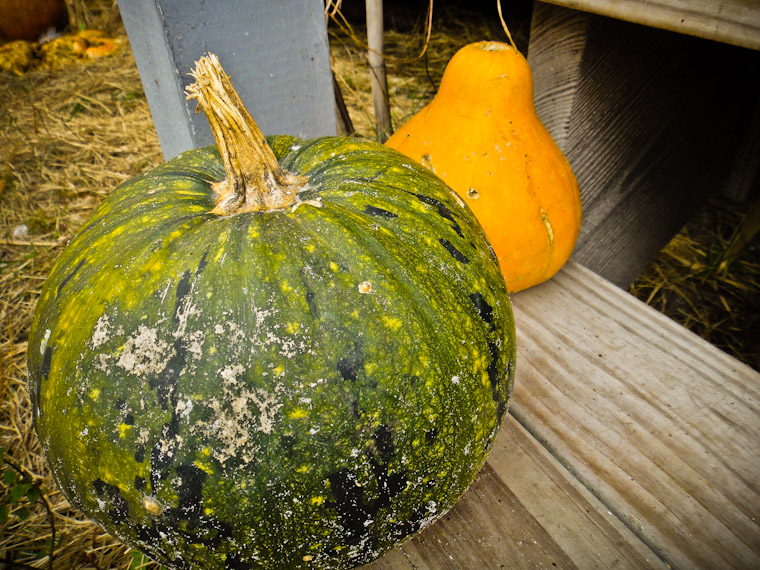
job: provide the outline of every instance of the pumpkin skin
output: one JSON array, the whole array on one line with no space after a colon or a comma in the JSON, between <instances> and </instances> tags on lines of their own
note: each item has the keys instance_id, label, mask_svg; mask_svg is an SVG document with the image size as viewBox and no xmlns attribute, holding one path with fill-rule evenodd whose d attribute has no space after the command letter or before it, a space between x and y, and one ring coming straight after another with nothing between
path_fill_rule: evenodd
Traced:
<instances>
[{"instance_id":1,"label":"pumpkin skin","mask_svg":"<svg viewBox=\"0 0 760 570\"><path fill-rule=\"evenodd\" d=\"M514 47L500 42L478 42L461 48L448 63L438 92L432 101L398 130L386 143L430 168L467 202L484 228L497 255L510 293L539 284L554 275L569 259L580 231L581 205L579 188L568 161L556 145L536 114L533 102L533 81L528 62Z\"/></svg>"},{"instance_id":2,"label":"pumpkin skin","mask_svg":"<svg viewBox=\"0 0 760 570\"><path fill-rule=\"evenodd\" d=\"M37 432L53 472L67 498L114 535L171 568L350 568L370 561L444 514L466 490L483 464L508 405L512 387L515 354L514 329L509 299L495 257L473 213L436 177L402 155L379 144L332 137L305 142L281 136L268 140L283 167L308 179L295 206L279 211L221 216L209 213L216 201L211 185L225 177L218 149L210 147L189 152L114 189L61 254L42 290L30 335L28 368Z\"/></svg>"},{"instance_id":3,"label":"pumpkin skin","mask_svg":"<svg viewBox=\"0 0 760 570\"><path fill-rule=\"evenodd\" d=\"M35 41L39 40L40 36L50 28L60 25L66 16L66 6L64 0L0 0L0 36L8 40L20 40Z\"/></svg>"}]
</instances>

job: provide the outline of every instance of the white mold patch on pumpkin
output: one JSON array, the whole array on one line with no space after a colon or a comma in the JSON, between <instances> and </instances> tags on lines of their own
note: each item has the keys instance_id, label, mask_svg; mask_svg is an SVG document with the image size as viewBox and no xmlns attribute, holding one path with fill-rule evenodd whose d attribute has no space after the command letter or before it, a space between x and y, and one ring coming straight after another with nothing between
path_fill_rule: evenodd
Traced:
<instances>
[{"instance_id":1,"label":"white mold patch on pumpkin","mask_svg":"<svg viewBox=\"0 0 760 570\"><path fill-rule=\"evenodd\" d=\"M196 305L191 302L191 295L188 295L182 299L177 309L175 316L178 322L177 330L174 333L174 337L178 339L184 337L187 329L188 321L191 317L196 316L200 313Z\"/></svg>"},{"instance_id":2,"label":"white mold patch on pumpkin","mask_svg":"<svg viewBox=\"0 0 760 570\"><path fill-rule=\"evenodd\" d=\"M222 324L216 324L214 327L214 333L219 336L224 336L226 341L229 346L238 346L245 343L247 336L242 327L233 321L227 321Z\"/></svg>"},{"instance_id":3,"label":"white mold patch on pumpkin","mask_svg":"<svg viewBox=\"0 0 760 570\"><path fill-rule=\"evenodd\" d=\"M369 554L373 558L379 556L379 552L373 551L370 547L370 537L367 536L362 538L359 543L351 546L348 551L347 558L350 560L355 560L366 556Z\"/></svg>"},{"instance_id":4,"label":"white mold patch on pumpkin","mask_svg":"<svg viewBox=\"0 0 760 570\"><path fill-rule=\"evenodd\" d=\"M261 433L268 435L274 432L277 416L283 404L280 398L282 389L279 385L272 392L256 387L240 387L244 382L243 376L245 369L240 365L230 365L219 370L218 375L222 382L223 395L219 398L212 398L204 404L214 412L208 420L196 422L191 428L192 433L201 433L217 442L211 453L216 460L223 464L229 459L234 458L245 463L251 462L259 452L256 434Z\"/></svg>"},{"instance_id":5,"label":"white mold patch on pumpkin","mask_svg":"<svg viewBox=\"0 0 760 570\"><path fill-rule=\"evenodd\" d=\"M102 345L115 336L122 335L124 330L120 327L114 329L110 321L108 314L103 313L98 319L92 333L89 344L90 348L94 350Z\"/></svg>"},{"instance_id":6,"label":"white mold patch on pumpkin","mask_svg":"<svg viewBox=\"0 0 760 570\"><path fill-rule=\"evenodd\" d=\"M94 349L105 343L109 338L111 325L107 313L100 316L97 322L90 340L90 348Z\"/></svg>"},{"instance_id":7,"label":"white mold patch on pumpkin","mask_svg":"<svg viewBox=\"0 0 760 570\"><path fill-rule=\"evenodd\" d=\"M277 336L272 332L268 330L267 335L266 344L276 344L280 346L280 355L286 358L290 359L297 355L299 348L303 348L303 344L299 345L294 338L281 338Z\"/></svg>"},{"instance_id":8,"label":"white mold patch on pumpkin","mask_svg":"<svg viewBox=\"0 0 760 570\"><path fill-rule=\"evenodd\" d=\"M236 364L238 365L232 365L225 367L218 372L219 375L222 379L226 387L227 386L235 386L238 382L238 378L245 370L242 365Z\"/></svg>"},{"instance_id":9,"label":"white mold patch on pumpkin","mask_svg":"<svg viewBox=\"0 0 760 570\"><path fill-rule=\"evenodd\" d=\"M139 428L139 430L137 435L135 439L135 444L139 445L143 445L147 444L150 438L151 434L150 430L145 427Z\"/></svg>"},{"instance_id":10,"label":"white mold patch on pumpkin","mask_svg":"<svg viewBox=\"0 0 760 570\"><path fill-rule=\"evenodd\" d=\"M429 500L426 506L427 508L427 517L421 521L420 529L424 528L428 526L438 518L442 513L439 512L437 502L433 500Z\"/></svg>"},{"instance_id":11,"label":"white mold patch on pumpkin","mask_svg":"<svg viewBox=\"0 0 760 570\"><path fill-rule=\"evenodd\" d=\"M159 373L164 369L166 362L174 356L175 348L166 342L159 339L155 328L151 328L141 324L127 341L116 363L120 368L133 375L144 377Z\"/></svg>"},{"instance_id":12,"label":"white mold patch on pumpkin","mask_svg":"<svg viewBox=\"0 0 760 570\"><path fill-rule=\"evenodd\" d=\"M264 324L265 320L269 317L277 314L278 310L274 308L268 309L261 309L256 306L252 301L250 305L252 313L255 315L256 321L256 332L259 332L261 328ZM275 301L273 298L270 302L273 304Z\"/></svg>"},{"instance_id":13,"label":"white mold patch on pumpkin","mask_svg":"<svg viewBox=\"0 0 760 570\"><path fill-rule=\"evenodd\" d=\"M94 367L102 372L109 374L112 372L110 366L110 364L112 359L110 355L100 353L102 354L97 354L93 364Z\"/></svg>"},{"instance_id":14,"label":"white mold patch on pumpkin","mask_svg":"<svg viewBox=\"0 0 760 570\"><path fill-rule=\"evenodd\" d=\"M187 347L186 345L187 352L191 354L194 360L199 360L203 354L203 343L205 339L205 332L199 330L187 335L186 336Z\"/></svg>"},{"instance_id":15,"label":"white mold patch on pumpkin","mask_svg":"<svg viewBox=\"0 0 760 570\"><path fill-rule=\"evenodd\" d=\"M193 408L193 404L192 399L189 398L185 400L180 399L177 403L175 407L175 412L178 417L186 419L188 418Z\"/></svg>"}]
</instances>

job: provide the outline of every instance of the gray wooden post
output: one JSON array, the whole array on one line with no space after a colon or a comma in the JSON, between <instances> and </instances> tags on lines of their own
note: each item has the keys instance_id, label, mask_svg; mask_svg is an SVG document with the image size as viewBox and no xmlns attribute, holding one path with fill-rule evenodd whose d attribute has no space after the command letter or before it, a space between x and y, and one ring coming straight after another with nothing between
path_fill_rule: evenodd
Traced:
<instances>
[{"instance_id":1,"label":"gray wooden post","mask_svg":"<svg viewBox=\"0 0 760 570\"><path fill-rule=\"evenodd\" d=\"M289 134L305 138L338 133L323 0L119 0L119 7L145 91L164 156L167 160L191 148L214 143L204 115L195 113L195 102L186 101L184 90L193 79L187 75L198 59L206 53L216 53L247 108L265 134Z\"/></svg>"}]
</instances>

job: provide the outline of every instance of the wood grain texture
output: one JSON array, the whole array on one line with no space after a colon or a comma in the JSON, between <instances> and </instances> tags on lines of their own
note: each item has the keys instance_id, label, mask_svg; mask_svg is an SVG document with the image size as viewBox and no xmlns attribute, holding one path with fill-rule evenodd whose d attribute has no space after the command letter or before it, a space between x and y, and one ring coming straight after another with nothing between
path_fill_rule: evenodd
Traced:
<instances>
[{"instance_id":1,"label":"wood grain texture","mask_svg":"<svg viewBox=\"0 0 760 570\"><path fill-rule=\"evenodd\" d=\"M560 149L564 151L568 143L568 133L573 107L581 81L581 67L590 19L587 14L573 10L556 9L539 3L534 8L530 39L527 56L534 75L534 103L539 117Z\"/></svg>"},{"instance_id":2,"label":"wood grain texture","mask_svg":"<svg viewBox=\"0 0 760 570\"><path fill-rule=\"evenodd\" d=\"M548 283L514 295L519 345L518 378L512 412L516 419L662 559L675 568L760 568L760 375L581 266L570 264Z\"/></svg>"},{"instance_id":3,"label":"wood grain texture","mask_svg":"<svg viewBox=\"0 0 760 570\"><path fill-rule=\"evenodd\" d=\"M747 139L748 122L756 104L756 95L747 86L760 82L760 53L538 2L534 10L528 59L534 72L536 111L569 159L580 185L584 210L583 226L572 258L622 287L627 287L704 202L722 188L731 173L735 155Z\"/></svg>"},{"instance_id":4,"label":"wood grain texture","mask_svg":"<svg viewBox=\"0 0 760 570\"><path fill-rule=\"evenodd\" d=\"M738 151L734 158L731 173L724 189L725 196L737 201L744 201L751 198L760 198L760 97L756 103L751 116L748 120L748 126Z\"/></svg>"},{"instance_id":5,"label":"wood grain texture","mask_svg":"<svg viewBox=\"0 0 760 570\"><path fill-rule=\"evenodd\" d=\"M636 23L753 49L760 50L760 2L754 0L564 0L545 0L553 4L594 13Z\"/></svg>"}]
</instances>

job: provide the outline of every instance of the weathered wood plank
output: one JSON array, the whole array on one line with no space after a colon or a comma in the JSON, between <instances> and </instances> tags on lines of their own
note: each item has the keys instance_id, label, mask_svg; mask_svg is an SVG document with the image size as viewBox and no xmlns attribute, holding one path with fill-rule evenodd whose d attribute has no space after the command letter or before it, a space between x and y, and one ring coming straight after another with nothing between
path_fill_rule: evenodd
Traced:
<instances>
[{"instance_id":1,"label":"weathered wood plank","mask_svg":"<svg viewBox=\"0 0 760 570\"><path fill-rule=\"evenodd\" d=\"M753 49L760 49L760 3L755 0L563 0L544 0L550 3L641 24Z\"/></svg>"},{"instance_id":2,"label":"weathered wood plank","mask_svg":"<svg viewBox=\"0 0 760 570\"><path fill-rule=\"evenodd\" d=\"M488 464L502 477L514 495L520 499L526 510L542 525L567 556L581 569L642 568L666 568L665 564L626 527L587 489L550 454L547 449L531 436L523 426L514 420L514 426L509 425L504 444L509 453L495 453L490 456Z\"/></svg>"},{"instance_id":3,"label":"weathered wood plank","mask_svg":"<svg viewBox=\"0 0 760 570\"><path fill-rule=\"evenodd\" d=\"M536 111L568 158L580 183L584 212L583 224L573 258L621 287L627 287L706 200L721 190L730 175L736 153L751 138L746 136L757 96L745 86L760 83L760 53L539 2L535 4L528 58L534 73Z\"/></svg>"},{"instance_id":4,"label":"weathered wood plank","mask_svg":"<svg viewBox=\"0 0 760 570\"><path fill-rule=\"evenodd\" d=\"M659 556L674 568L759 568L760 559L760 375L586 269L571 263L549 282L514 295L520 353L519 373L512 413L564 465Z\"/></svg>"},{"instance_id":5,"label":"weathered wood plank","mask_svg":"<svg viewBox=\"0 0 760 570\"><path fill-rule=\"evenodd\" d=\"M724 194L735 201L744 201L760 188L760 98L758 98L753 113L747 120L748 126L738 152L734 158L731 173L724 189Z\"/></svg>"},{"instance_id":6,"label":"weathered wood plank","mask_svg":"<svg viewBox=\"0 0 760 570\"><path fill-rule=\"evenodd\" d=\"M336 113L323 1L319 0L280 0L276 2L251 2L220 0L119 0L119 7L135 58L165 158L169 159L188 149L213 143L213 139L205 117L195 114L195 103L186 101L184 90L192 80L188 74L200 57L210 52L217 54L249 110L264 134L290 134L306 138L337 133Z\"/></svg>"},{"instance_id":7,"label":"weathered wood plank","mask_svg":"<svg viewBox=\"0 0 760 570\"><path fill-rule=\"evenodd\" d=\"M534 7L528 52L528 60L532 70L534 79L534 103L539 117L559 147L566 152L568 144L568 134L574 105L582 80L581 69L589 26L591 19L588 14L574 10L557 9L542 3L536 3Z\"/></svg>"},{"instance_id":8,"label":"weathered wood plank","mask_svg":"<svg viewBox=\"0 0 760 570\"><path fill-rule=\"evenodd\" d=\"M370 570L428 570L488 568L532 569L546 567L595 569L628 568L667 568L664 564L565 469L525 430L511 416L507 416L486 466L460 502L443 518L417 536L366 568Z\"/></svg>"}]
</instances>

